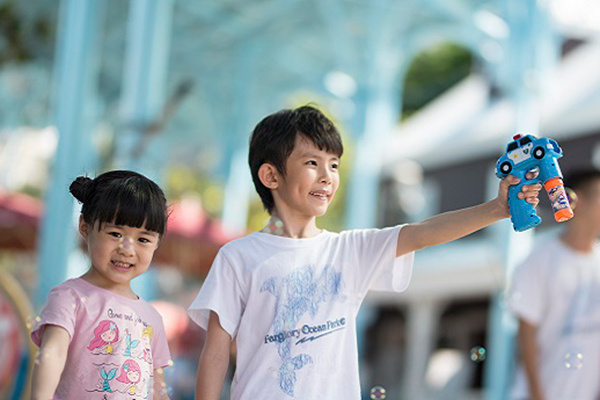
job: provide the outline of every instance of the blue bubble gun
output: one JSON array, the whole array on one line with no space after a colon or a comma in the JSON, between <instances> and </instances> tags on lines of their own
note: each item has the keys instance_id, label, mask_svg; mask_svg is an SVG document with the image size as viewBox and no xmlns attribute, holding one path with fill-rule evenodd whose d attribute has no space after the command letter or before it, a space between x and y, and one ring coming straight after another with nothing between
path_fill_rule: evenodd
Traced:
<instances>
[{"instance_id":1,"label":"blue bubble gun","mask_svg":"<svg viewBox=\"0 0 600 400\"><path fill-rule=\"evenodd\" d=\"M555 218L557 222L567 221L573 217L573 212L570 206L564 187L560 167L557 160L563 155L562 149L555 140L547 138L538 138L530 134L517 134L507 146L505 154L499 158L496 164L496 175L502 179L511 174L522 180L516 185L509 186L508 204L514 229L518 232L524 231L541 224L541 218L535 213L535 208L524 199L519 199L517 195L524 185L530 185L542 182L549 196L553 209ZM539 176L533 180L526 180L526 173L535 168L539 169Z\"/></svg>"}]
</instances>

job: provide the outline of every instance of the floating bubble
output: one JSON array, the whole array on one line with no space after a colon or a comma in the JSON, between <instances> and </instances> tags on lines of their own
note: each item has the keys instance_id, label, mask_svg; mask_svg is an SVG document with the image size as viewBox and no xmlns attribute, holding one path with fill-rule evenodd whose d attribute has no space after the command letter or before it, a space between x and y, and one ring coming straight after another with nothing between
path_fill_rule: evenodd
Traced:
<instances>
[{"instance_id":1,"label":"floating bubble","mask_svg":"<svg viewBox=\"0 0 600 400\"><path fill-rule=\"evenodd\" d=\"M173 360L169 360L167 363L168 366L173 366L174 364Z\"/></svg>"},{"instance_id":2,"label":"floating bubble","mask_svg":"<svg viewBox=\"0 0 600 400\"><path fill-rule=\"evenodd\" d=\"M163 368L157 368L156 371L158 374L163 374L164 372Z\"/></svg>"},{"instance_id":3,"label":"floating bubble","mask_svg":"<svg viewBox=\"0 0 600 400\"><path fill-rule=\"evenodd\" d=\"M381 386L374 386L370 391L370 398L374 400L381 400L386 399L386 389Z\"/></svg>"},{"instance_id":4,"label":"floating bubble","mask_svg":"<svg viewBox=\"0 0 600 400\"><path fill-rule=\"evenodd\" d=\"M38 315L35 319L35 321L39 323L41 321L41 317L39 316Z\"/></svg>"},{"instance_id":5,"label":"floating bubble","mask_svg":"<svg viewBox=\"0 0 600 400\"><path fill-rule=\"evenodd\" d=\"M485 348L481 346L475 346L470 349L470 358L473 362L477 362L477 363L485 361L487 352Z\"/></svg>"},{"instance_id":6,"label":"floating bubble","mask_svg":"<svg viewBox=\"0 0 600 400\"><path fill-rule=\"evenodd\" d=\"M565 367L568 369L581 369L583 366L583 357L582 353L574 352L572 353L570 352L565 354Z\"/></svg>"},{"instance_id":7,"label":"floating bubble","mask_svg":"<svg viewBox=\"0 0 600 400\"><path fill-rule=\"evenodd\" d=\"M84 304L87 300L85 297L82 297L81 300Z\"/></svg>"}]
</instances>

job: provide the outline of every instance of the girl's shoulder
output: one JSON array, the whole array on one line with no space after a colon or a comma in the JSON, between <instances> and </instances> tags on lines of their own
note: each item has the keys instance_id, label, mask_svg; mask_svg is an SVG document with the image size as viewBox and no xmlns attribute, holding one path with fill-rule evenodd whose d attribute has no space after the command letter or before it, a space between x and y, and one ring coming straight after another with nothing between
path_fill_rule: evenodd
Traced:
<instances>
[{"instance_id":1,"label":"girl's shoulder","mask_svg":"<svg viewBox=\"0 0 600 400\"><path fill-rule=\"evenodd\" d=\"M78 282L75 282L81 278L77 278L73 279L70 279L52 288L48 297L50 298L55 297L61 298L67 295L72 296L81 297L83 290Z\"/></svg>"}]
</instances>

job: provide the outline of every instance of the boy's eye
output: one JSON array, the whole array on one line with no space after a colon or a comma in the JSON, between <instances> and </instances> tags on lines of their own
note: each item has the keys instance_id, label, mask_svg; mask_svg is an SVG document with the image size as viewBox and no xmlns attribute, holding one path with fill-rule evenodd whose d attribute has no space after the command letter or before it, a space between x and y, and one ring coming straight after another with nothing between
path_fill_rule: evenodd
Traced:
<instances>
[{"instance_id":1,"label":"boy's eye","mask_svg":"<svg viewBox=\"0 0 600 400\"><path fill-rule=\"evenodd\" d=\"M332 168L337 170L339 167L340 166L336 163L333 163L335 164L332 164L331 168L332 166Z\"/></svg>"},{"instance_id":2,"label":"boy's eye","mask_svg":"<svg viewBox=\"0 0 600 400\"><path fill-rule=\"evenodd\" d=\"M316 166L317 165L316 161L312 160L308 161L305 163L308 165L312 165Z\"/></svg>"},{"instance_id":3,"label":"boy's eye","mask_svg":"<svg viewBox=\"0 0 600 400\"><path fill-rule=\"evenodd\" d=\"M121 236L122 235L118 232L108 232L108 234L116 238L120 238Z\"/></svg>"},{"instance_id":4,"label":"boy's eye","mask_svg":"<svg viewBox=\"0 0 600 400\"><path fill-rule=\"evenodd\" d=\"M141 243L150 243L151 241L145 238L142 238L138 239Z\"/></svg>"}]
</instances>

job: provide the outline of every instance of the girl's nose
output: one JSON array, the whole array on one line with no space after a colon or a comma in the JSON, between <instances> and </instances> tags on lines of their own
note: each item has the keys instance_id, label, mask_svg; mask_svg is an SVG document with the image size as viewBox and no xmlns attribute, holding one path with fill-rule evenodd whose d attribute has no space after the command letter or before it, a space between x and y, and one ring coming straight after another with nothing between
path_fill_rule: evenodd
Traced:
<instances>
[{"instance_id":1,"label":"girl's nose","mask_svg":"<svg viewBox=\"0 0 600 400\"><path fill-rule=\"evenodd\" d=\"M119 249L126 251L132 251L133 249L133 242L134 242L133 238L129 237L121 237L119 240Z\"/></svg>"}]
</instances>

